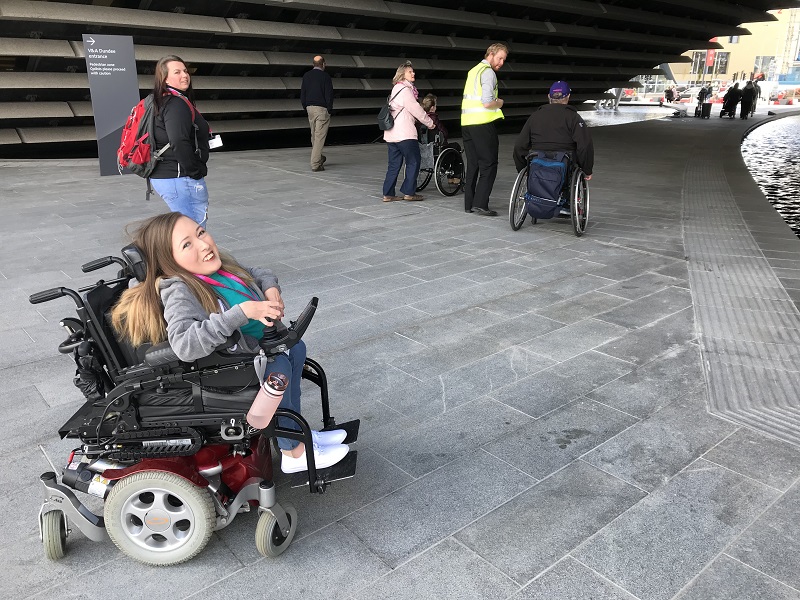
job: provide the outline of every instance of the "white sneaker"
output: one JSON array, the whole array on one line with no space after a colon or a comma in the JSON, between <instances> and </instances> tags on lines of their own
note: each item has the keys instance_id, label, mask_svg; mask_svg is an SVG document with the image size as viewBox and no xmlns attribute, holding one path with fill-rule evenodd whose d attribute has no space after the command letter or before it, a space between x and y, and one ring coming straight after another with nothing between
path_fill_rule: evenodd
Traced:
<instances>
[{"instance_id":1,"label":"white sneaker","mask_svg":"<svg viewBox=\"0 0 800 600\"><path fill-rule=\"evenodd\" d=\"M312 430L312 439L315 445L322 446L338 445L343 443L347 436L347 432L342 429L334 429L336 430L322 431L316 431Z\"/></svg>"},{"instance_id":2,"label":"white sneaker","mask_svg":"<svg viewBox=\"0 0 800 600\"><path fill-rule=\"evenodd\" d=\"M342 444L327 446L318 446L314 443L314 458L317 469L323 469L331 466L339 462L346 456L349 451L349 446ZM281 469L283 473L294 473L308 470L306 452L304 451L299 457L295 458L282 452Z\"/></svg>"}]
</instances>

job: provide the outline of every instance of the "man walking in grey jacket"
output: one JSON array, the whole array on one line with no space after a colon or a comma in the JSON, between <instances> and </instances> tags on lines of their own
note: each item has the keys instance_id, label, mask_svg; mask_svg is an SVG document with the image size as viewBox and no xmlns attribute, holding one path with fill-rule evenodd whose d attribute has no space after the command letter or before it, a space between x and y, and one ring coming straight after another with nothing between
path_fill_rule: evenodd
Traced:
<instances>
[{"instance_id":1,"label":"man walking in grey jacket","mask_svg":"<svg viewBox=\"0 0 800 600\"><path fill-rule=\"evenodd\" d=\"M301 101L303 108L307 111L311 133L312 152L310 163L311 171L324 171L323 164L327 158L322 154L327 136L333 104L333 87L331 78L325 71L326 64L324 58L318 55L313 58L313 69L305 73L302 79L301 92Z\"/></svg>"}]
</instances>

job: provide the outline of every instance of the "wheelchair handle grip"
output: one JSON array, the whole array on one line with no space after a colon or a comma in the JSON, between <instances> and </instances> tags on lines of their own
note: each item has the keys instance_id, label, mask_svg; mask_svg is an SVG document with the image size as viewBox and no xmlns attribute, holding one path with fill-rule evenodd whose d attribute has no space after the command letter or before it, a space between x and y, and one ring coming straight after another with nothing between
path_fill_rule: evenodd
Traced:
<instances>
[{"instance_id":1,"label":"wheelchair handle grip","mask_svg":"<svg viewBox=\"0 0 800 600\"><path fill-rule=\"evenodd\" d=\"M32 304L37 304L47 302L65 296L70 296L81 309L84 305L80 297L75 291L63 287L59 287L46 290L32 294L29 298L29 302Z\"/></svg>"},{"instance_id":2,"label":"wheelchair handle grip","mask_svg":"<svg viewBox=\"0 0 800 600\"><path fill-rule=\"evenodd\" d=\"M128 266L126 264L123 260L113 256L108 256L96 259L82 265L81 268L82 272L87 273L110 265L115 263L120 265L124 268Z\"/></svg>"}]
</instances>

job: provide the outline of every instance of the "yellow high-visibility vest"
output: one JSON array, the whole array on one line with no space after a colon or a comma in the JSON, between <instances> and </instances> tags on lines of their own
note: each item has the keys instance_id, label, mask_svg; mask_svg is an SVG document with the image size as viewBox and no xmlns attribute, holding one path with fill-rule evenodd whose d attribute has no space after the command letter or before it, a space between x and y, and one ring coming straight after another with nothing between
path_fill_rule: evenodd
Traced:
<instances>
[{"instance_id":1,"label":"yellow high-visibility vest","mask_svg":"<svg viewBox=\"0 0 800 600\"><path fill-rule=\"evenodd\" d=\"M505 118L500 108L488 109L484 107L481 98L482 94L481 75L485 69L491 68L488 64L481 62L470 70L467 76L462 99L461 125L477 125L489 123L495 120ZM497 83L495 83L494 94L494 98L497 99L498 93Z\"/></svg>"}]
</instances>

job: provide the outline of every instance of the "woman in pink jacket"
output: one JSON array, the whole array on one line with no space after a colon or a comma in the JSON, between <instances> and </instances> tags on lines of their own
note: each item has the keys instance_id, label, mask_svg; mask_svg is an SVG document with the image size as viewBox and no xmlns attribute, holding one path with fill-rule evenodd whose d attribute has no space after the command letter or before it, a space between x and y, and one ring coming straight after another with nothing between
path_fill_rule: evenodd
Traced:
<instances>
[{"instance_id":1,"label":"woman in pink jacket","mask_svg":"<svg viewBox=\"0 0 800 600\"><path fill-rule=\"evenodd\" d=\"M415 75L411 62L406 62L399 66L393 80L393 87L389 97L391 112L394 119L394 126L384 132L384 139L387 143L388 151L388 168L383 187L383 202L399 200L418 201L424 198L416 193L416 184L420 166L420 154L416 121L420 122L431 129L435 127L433 120L427 115L418 102L418 93L413 84ZM406 164L405 179L400 189L402 196L395 196L396 183L404 159Z\"/></svg>"}]
</instances>

